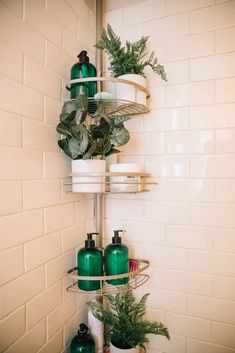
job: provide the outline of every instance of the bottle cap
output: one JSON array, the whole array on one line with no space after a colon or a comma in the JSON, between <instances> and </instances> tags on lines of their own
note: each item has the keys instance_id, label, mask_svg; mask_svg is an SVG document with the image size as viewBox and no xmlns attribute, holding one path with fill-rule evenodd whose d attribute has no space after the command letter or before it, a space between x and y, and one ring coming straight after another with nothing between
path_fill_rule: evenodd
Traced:
<instances>
[{"instance_id":1,"label":"bottle cap","mask_svg":"<svg viewBox=\"0 0 235 353\"><path fill-rule=\"evenodd\" d=\"M121 232L123 232L123 230L114 230L114 236L112 238L112 244L117 245L121 245L122 241L121 236L118 234Z\"/></svg>"},{"instance_id":2,"label":"bottle cap","mask_svg":"<svg viewBox=\"0 0 235 353\"><path fill-rule=\"evenodd\" d=\"M85 248L95 248L95 241L96 240L92 239L93 234L98 235L99 233L94 232L92 233L87 233L87 240L85 240Z\"/></svg>"},{"instance_id":3,"label":"bottle cap","mask_svg":"<svg viewBox=\"0 0 235 353\"><path fill-rule=\"evenodd\" d=\"M83 52L82 50L78 56L77 56L79 59L79 63L82 63L89 62L89 57L87 55L87 51L83 50Z\"/></svg>"},{"instance_id":4,"label":"bottle cap","mask_svg":"<svg viewBox=\"0 0 235 353\"><path fill-rule=\"evenodd\" d=\"M88 326L87 328L86 324L82 323L78 326L80 327L78 331L78 335L81 336L86 335L88 331Z\"/></svg>"}]
</instances>

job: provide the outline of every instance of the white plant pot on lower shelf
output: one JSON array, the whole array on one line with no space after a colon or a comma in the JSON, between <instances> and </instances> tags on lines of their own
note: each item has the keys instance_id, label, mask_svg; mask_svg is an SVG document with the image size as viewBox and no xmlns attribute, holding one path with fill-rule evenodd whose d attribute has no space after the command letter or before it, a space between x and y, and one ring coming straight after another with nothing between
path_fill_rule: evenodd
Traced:
<instances>
[{"instance_id":1,"label":"white plant pot on lower shelf","mask_svg":"<svg viewBox=\"0 0 235 353\"><path fill-rule=\"evenodd\" d=\"M86 160L72 160L72 192L85 193L100 193L105 191L105 176L99 175L96 176L95 173L100 174L105 173L106 167L106 160L91 159ZM81 174L75 177L74 174ZM92 176L87 176L86 174L90 174Z\"/></svg>"},{"instance_id":2,"label":"white plant pot on lower shelf","mask_svg":"<svg viewBox=\"0 0 235 353\"><path fill-rule=\"evenodd\" d=\"M139 346L138 346L134 348L126 349L122 349L115 347L111 342L110 344L110 353L139 353Z\"/></svg>"},{"instance_id":3,"label":"white plant pot on lower shelf","mask_svg":"<svg viewBox=\"0 0 235 353\"><path fill-rule=\"evenodd\" d=\"M147 85L146 78L140 75L134 74L125 74L127 75L122 75L117 78L119 79L123 79L138 84L136 85L140 85L145 89L143 90L136 86L126 83L116 83L116 99L125 100L133 102L144 105L146 105L146 87Z\"/></svg>"}]
</instances>

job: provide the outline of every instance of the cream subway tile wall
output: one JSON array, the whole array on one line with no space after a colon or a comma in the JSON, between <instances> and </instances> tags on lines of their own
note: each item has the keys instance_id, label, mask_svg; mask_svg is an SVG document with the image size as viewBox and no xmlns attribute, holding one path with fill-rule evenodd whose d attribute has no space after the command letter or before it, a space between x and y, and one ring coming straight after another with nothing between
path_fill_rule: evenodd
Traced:
<instances>
[{"instance_id":1,"label":"cream subway tile wall","mask_svg":"<svg viewBox=\"0 0 235 353\"><path fill-rule=\"evenodd\" d=\"M81 50L88 49L90 60L94 64L95 16L92 1L77 0L0 0L0 7L0 146L0 158L1 162L0 181L0 292L0 352L13 353L59 353L63 352L75 334L79 323L86 320L85 300L76 303L76 295L65 290L72 282L68 281L67 272L69 268L76 266L76 249L82 246L87 231L91 230L87 220L92 224L93 216L93 200L80 195L69 196L63 186L63 180L70 172L70 161L60 150L57 144L59 137L55 129L58 122L64 98L70 96L65 87L66 82L70 77L70 70L73 64L78 61L77 56Z\"/></svg>"},{"instance_id":2,"label":"cream subway tile wall","mask_svg":"<svg viewBox=\"0 0 235 353\"><path fill-rule=\"evenodd\" d=\"M147 350L152 353L235 353L235 345L235 173L235 4L235 0L144 0L120 1L106 0L104 26L109 22L123 41L137 41L142 35L149 36L148 47L149 53L153 50L167 70L168 82L164 83L151 70L146 70L147 81L151 97L149 101L150 112L140 117L135 123L129 122L131 140L118 157L119 162L130 162L139 163L143 171L152 173L152 180L159 182L156 187L150 187L151 191L142 195L109 196L106 201L105 224L105 239L109 244L113 229L126 229L123 238L133 254L142 255L152 263L148 273L151 277L140 293L150 292L147 313L151 312L151 319L163 321L169 328L171 336L170 342L161 337L151 337ZM106 73L108 61L105 57Z\"/></svg>"}]
</instances>

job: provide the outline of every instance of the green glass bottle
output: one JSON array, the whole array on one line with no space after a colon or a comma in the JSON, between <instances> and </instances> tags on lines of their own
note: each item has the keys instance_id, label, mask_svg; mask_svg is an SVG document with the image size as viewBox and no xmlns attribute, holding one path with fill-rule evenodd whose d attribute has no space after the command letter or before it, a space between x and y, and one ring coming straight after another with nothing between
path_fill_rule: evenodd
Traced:
<instances>
[{"instance_id":1,"label":"green glass bottle","mask_svg":"<svg viewBox=\"0 0 235 353\"><path fill-rule=\"evenodd\" d=\"M73 339L70 346L70 353L95 353L95 342L92 336L88 334L88 328L85 324L81 323L80 326L80 330L79 328L78 333Z\"/></svg>"},{"instance_id":2,"label":"green glass bottle","mask_svg":"<svg viewBox=\"0 0 235 353\"><path fill-rule=\"evenodd\" d=\"M77 274L80 276L103 276L103 257L102 250L95 246L95 242L92 238L92 234L99 234L97 233L87 233L87 239L85 242L85 247L79 250L77 256L77 263L78 269ZM78 280L78 287L85 291L91 291L100 289L100 281Z\"/></svg>"},{"instance_id":3,"label":"green glass bottle","mask_svg":"<svg viewBox=\"0 0 235 353\"><path fill-rule=\"evenodd\" d=\"M79 58L79 62L73 65L71 69L71 80L76 79L83 78L96 77L97 75L97 71L95 67L95 66L90 63L89 62L89 58L87 55L87 51L83 50L77 57ZM70 88L66 87L71 91L70 97L71 95L71 99L75 98L80 94L84 94L89 97L93 97L97 92L97 82L95 81L90 81L92 82L73 83Z\"/></svg>"},{"instance_id":4,"label":"green glass bottle","mask_svg":"<svg viewBox=\"0 0 235 353\"><path fill-rule=\"evenodd\" d=\"M119 232L122 232L122 230L116 230L114 231L114 235L112 238L112 243L107 246L105 250L105 265L106 275L117 275L127 273L129 272L129 252L128 247L123 244L122 245L122 240L120 236L119 237ZM110 280L106 281L110 284L115 285L119 285L128 283L129 279L129 277L123 277L125 278Z\"/></svg>"}]
</instances>

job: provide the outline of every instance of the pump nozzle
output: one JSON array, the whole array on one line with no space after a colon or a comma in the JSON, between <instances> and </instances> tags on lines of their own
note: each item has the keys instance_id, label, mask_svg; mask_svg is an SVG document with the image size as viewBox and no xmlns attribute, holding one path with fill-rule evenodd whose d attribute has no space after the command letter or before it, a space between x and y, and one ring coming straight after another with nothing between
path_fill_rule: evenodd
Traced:
<instances>
[{"instance_id":1,"label":"pump nozzle","mask_svg":"<svg viewBox=\"0 0 235 353\"><path fill-rule=\"evenodd\" d=\"M114 230L114 236L112 238L112 244L118 245L116 244L119 244L119 246L122 242L121 236L118 234L121 232L125 232L122 230Z\"/></svg>"},{"instance_id":2,"label":"pump nozzle","mask_svg":"<svg viewBox=\"0 0 235 353\"><path fill-rule=\"evenodd\" d=\"M90 232L92 233L87 233L87 240L85 240L85 247L88 248L95 248L95 240L92 239L93 234L96 235L100 234L96 232Z\"/></svg>"},{"instance_id":3,"label":"pump nozzle","mask_svg":"<svg viewBox=\"0 0 235 353\"><path fill-rule=\"evenodd\" d=\"M77 57L79 58L79 62L82 63L89 62L89 57L87 55L87 51L84 50L80 52L80 53Z\"/></svg>"}]
</instances>

